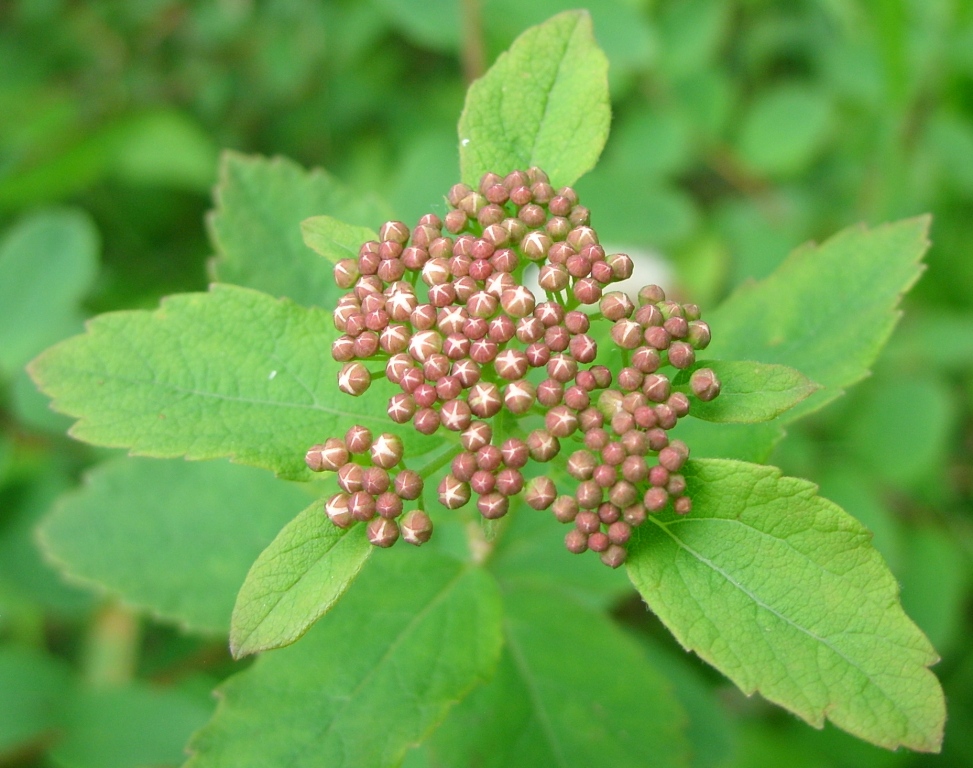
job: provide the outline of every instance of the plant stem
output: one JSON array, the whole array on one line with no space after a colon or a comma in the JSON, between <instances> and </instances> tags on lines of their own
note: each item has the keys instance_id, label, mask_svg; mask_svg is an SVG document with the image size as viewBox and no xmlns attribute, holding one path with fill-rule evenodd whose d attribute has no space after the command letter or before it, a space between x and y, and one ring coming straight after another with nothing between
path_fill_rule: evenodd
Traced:
<instances>
[{"instance_id":1,"label":"plant stem","mask_svg":"<svg viewBox=\"0 0 973 768\"><path fill-rule=\"evenodd\" d=\"M82 660L82 675L89 686L99 688L120 686L132 679L136 670L139 642L141 633L138 619L132 611L118 602L108 602L96 613L88 630Z\"/></svg>"}]
</instances>

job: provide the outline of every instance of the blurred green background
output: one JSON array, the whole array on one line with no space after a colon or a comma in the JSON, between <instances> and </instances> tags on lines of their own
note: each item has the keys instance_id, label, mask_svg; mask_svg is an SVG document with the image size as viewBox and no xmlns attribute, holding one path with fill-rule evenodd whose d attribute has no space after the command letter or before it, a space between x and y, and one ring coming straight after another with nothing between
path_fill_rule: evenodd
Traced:
<instances>
[{"instance_id":1,"label":"blurred green background","mask_svg":"<svg viewBox=\"0 0 973 768\"><path fill-rule=\"evenodd\" d=\"M33 527L88 469L113 453L87 448L64 436L71 421L51 413L23 372L24 363L97 312L154 305L166 293L205 289L210 251L204 224L221 149L285 156L327 169L357 193L376 193L407 223L438 202L458 176L455 127L466 87L523 29L575 4L546 0L396 0L141 2L0 1L0 766L178 766L186 738L213 710L209 689L232 669L221 638L190 636L87 589L66 585L35 547ZM871 377L827 410L793 428L773 459L788 472L808 477L875 532L875 541L902 584L904 605L938 647L951 715L942 756L883 753L829 728L818 733L758 700L747 700L704 667L671 654L690 711L723 724L719 732L694 724L699 766L973 766L973 650L970 643L973 451L973 3L965 0L601 0L587 4L612 67L613 129L602 163L577 186L604 241L661 257L671 266L672 288L705 308L745 280L767 276L792 248L860 221L872 224L931 211L934 217L927 273L905 301L905 317Z\"/></svg>"}]
</instances>

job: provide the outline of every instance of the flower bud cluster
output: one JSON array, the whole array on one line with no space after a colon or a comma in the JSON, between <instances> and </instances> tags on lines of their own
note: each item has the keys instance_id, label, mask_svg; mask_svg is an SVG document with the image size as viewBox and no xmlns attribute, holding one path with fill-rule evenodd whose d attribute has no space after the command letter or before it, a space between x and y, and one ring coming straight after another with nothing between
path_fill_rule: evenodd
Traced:
<instances>
[{"instance_id":1,"label":"flower bud cluster","mask_svg":"<svg viewBox=\"0 0 973 768\"><path fill-rule=\"evenodd\" d=\"M457 183L448 194L449 210L444 219L428 213L412 229L395 220L382 225L378 240L363 243L356 258L339 261L334 272L337 285L347 291L334 310L334 324L341 333L332 346L332 356L342 364L337 386L348 395L362 395L376 376L385 376L397 389L386 404L389 418L429 436L441 429L458 434L462 446L436 490L440 504L454 510L473 500L483 518L498 519L508 512L511 497L522 493L528 505L538 510L552 507L559 520L576 523L565 542L570 551L594 550L613 568L622 563L631 527L668 505L685 514L691 506L680 470L689 450L666 434L689 409L687 393L675 390L663 369L694 369L696 352L709 344L710 330L695 306L668 301L660 288L647 285L635 301L609 286L632 275L633 263L627 254L606 254L573 188L554 189L541 169L508 173L507 177L486 173L477 188ZM552 461L566 440L584 444L568 458L568 472L578 484L573 495L560 495L552 479L544 474L525 482L524 466ZM607 323L613 348L621 349L626 364L616 375L595 361L599 351L592 323ZM703 368L692 372L690 391L703 400L717 396L720 383L712 371ZM524 268L536 263L542 301L523 282ZM527 414L543 416L543 427L521 432L516 427ZM504 423L503 435L493 433L498 416Z\"/></svg>"},{"instance_id":2,"label":"flower bud cluster","mask_svg":"<svg viewBox=\"0 0 973 768\"><path fill-rule=\"evenodd\" d=\"M403 446L400 437L384 432L375 438L367 427L355 425L341 438L330 438L323 443L312 446L306 453L305 460L308 467L314 472L335 472L340 490L325 502L324 511L333 524L341 528L348 528L358 522L367 523L366 536L374 546L386 548L392 546L400 537L409 543L418 546L428 541L432 533L432 522L427 514L419 509L404 511L405 503L420 500L423 490L423 479L415 472L401 467Z\"/></svg>"}]
</instances>

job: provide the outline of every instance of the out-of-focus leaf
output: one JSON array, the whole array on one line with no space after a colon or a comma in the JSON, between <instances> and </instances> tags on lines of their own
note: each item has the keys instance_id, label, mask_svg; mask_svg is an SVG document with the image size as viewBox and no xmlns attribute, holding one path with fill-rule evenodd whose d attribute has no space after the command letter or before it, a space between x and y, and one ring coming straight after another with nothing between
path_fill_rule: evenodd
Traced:
<instances>
[{"instance_id":1,"label":"out-of-focus leaf","mask_svg":"<svg viewBox=\"0 0 973 768\"><path fill-rule=\"evenodd\" d=\"M65 698L69 695L71 682L70 670L63 662L35 650L8 645L0 645L0 711L4 712L0 720L0 760L33 741L52 736L60 721Z\"/></svg>"},{"instance_id":2,"label":"out-of-focus leaf","mask_svg":"<svg viewBox=\"0 0 973 768\"><path fill-rule=\"evenodd\" d=\"M79 302L93 282L98 266L99 237L91 218L78 210L62 209L35 213L23 219L6 233L0 243L0 372L9 377L46 346L80 328Z\"/></svg>"},{"instance_id":3,"label":"out-of-focus leaf","mask_svg":"<svg viewBox=\"0 0 973 768\"><path fill-rule=\"evenodd\" d=\"M192 630L218 634L228 632L234 599L254 559L291 517L307 504L308 494L302 487L276 480L262 471L221 462L187 462L125 458L98 466L87 475L83 488L64 496L38 529L45 552L69 578L94 585L149 613Z\"/></svg>"},{"instance_id":4,"label":"out-of-focus leaf","mask_svg":"<svg viewBox=\"0 0 973 768\"><path fill-rule=\"evenodd\" d=\"M941 652L946 653L959 641L963 631L964 605L970 583L970 572L966 556L957 544L955 537L929 525L911 529L905 541L903 566L900 572L902 584L902 601L905 608Z\"/></svg>"},{"instance_id":5,"label":"out-of-focus leaf","mask_svg":"<svg viewBox=\"0 0 973 768\"><path fill-rule=\"evenodd\" d=\"M831 106L825 95L800 85L782 85L761 93L748 111L741 127L738 148L742 158L748 166L759 173L775 176L783 176L799 172L806 168L829 133L831 120Z\"/></svg>"},{"instance_id":6,"label":"out-of-focus leaf","mask_svg":"<svg viewBox=\"0 0 973 768\"><path fill-rule=\"evenodd\" d=\"M51 760L61 768L135 768L177 765L185 758L184 746L190 735L205 722L211 708L209 701L171 689L149 687L143 684L132 683L124 687L78 691L69 701L64 717L64 734L50 750Z\"/></svg>"}]
</instances>

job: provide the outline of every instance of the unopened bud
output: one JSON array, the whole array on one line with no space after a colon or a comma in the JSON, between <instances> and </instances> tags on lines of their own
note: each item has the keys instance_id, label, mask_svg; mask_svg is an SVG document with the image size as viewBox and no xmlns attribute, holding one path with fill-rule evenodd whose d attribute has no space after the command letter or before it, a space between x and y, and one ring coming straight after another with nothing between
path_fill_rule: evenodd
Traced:
<instances>
[{"instance_id":1,"label":"unopened bud","mask_svg":"<svg viewBox=\"0 0 973 768\"><path fill-rule=\"evenodd\" d=\"M383 548L391 547L399 539L399 529L394 520L389 519L382 517L377 517L369 523L366 530L366 534L369 541L372 545Z\"/></svg>"},{"instance_id":2,"label":"unopened bud","mask_svg":"<svg viewBox=\"0 0 973 768\"><path fill-rule=\"evenodd\" d=\"M710 401L719 395L721 387L721 382L712 369L706 368L702 368L693 372L690 379L690 388L695 396L702 401Z\"/></svg>"},{"instance_id":3,"label":"unopened bud","mask_svg":"<svg viewBox=\"0 0 973 768\"><path fill-rule=\"evenodd\" d=\"M367 390L371 382L371 377L368 371L362 363L358 362L350 362L345 364L339 372L338 377L338 387L343 392L355 396L359 396Z\"/></svg>"},{"instance_id":4,"label":"unopened bud","mask_svg":"<svg viewBox=\"0 0 973 768\"><path fill-rule=\"evenodd\" d=\"M424 544L430 539L433 531L433 523L427 514L420 510L412 510L405 515L399 523L402 538L408 543L417 546Z\"/></svg>"},{"instance_id":5,"label":"unopened bud","mask_svg":"<svg viewBox=\"0 0 973 768\"><path fill-rule=\"evenodd\" d=\"M525 493L525 500L528 505L537 510L544 510L551 506L557 496L557 490L553 481L546 476L534 477L527 485Z\"/></svg>"}]
</instances>

